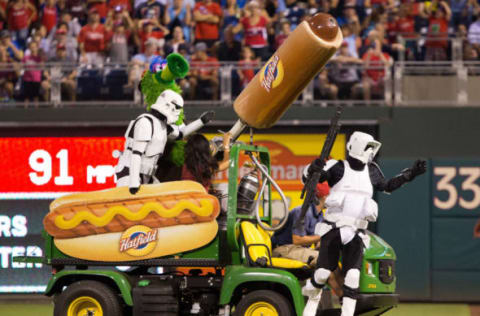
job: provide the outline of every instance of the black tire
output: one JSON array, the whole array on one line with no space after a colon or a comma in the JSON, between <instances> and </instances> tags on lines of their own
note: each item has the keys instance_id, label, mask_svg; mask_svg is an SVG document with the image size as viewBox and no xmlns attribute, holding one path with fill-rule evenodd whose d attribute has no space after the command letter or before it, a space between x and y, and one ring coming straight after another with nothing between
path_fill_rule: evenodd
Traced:
<instances>
[{"instance_id":1,"label":"black tire","mask_svg":"<svg viewBox=\"0 0 480 316\"><path fill-rule=\"evenodd\" d=\"M99 304L104 316L119 316L123 315L123 311L116 293L109 286L97 281L85 280L87 281L79 281L72 284L55 299L54 316L80 316L73 314L68 315L69 306L75 307L75 301L79 298L84 297L91 301L94 300L99 303ZM89 304L88 301L84 304Z\"/></svg>"},{"instance_id":2,"label":"black tire","mask_svg":"<svg viewBox=\"0 0 480 316\"><path fill-rule=\"evenodd\" d=\"M244 316L250 307L252 307L256 304L260 306L262 302L267 303L274 308L279 316L294 316L293 307L287 299L282 295L276 292L269 290L257 290L249 293L242 298L236 306L235 309L234 316Z\"/></svg>"}]
</instances>

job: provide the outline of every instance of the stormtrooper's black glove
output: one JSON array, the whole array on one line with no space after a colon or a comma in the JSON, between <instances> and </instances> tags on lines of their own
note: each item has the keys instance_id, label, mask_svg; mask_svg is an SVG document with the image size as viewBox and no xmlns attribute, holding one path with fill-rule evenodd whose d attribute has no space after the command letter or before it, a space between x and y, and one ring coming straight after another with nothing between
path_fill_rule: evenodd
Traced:
<instances>
[{"instance_id":1,"label":"stormtrooper's black glove","mask_svg":"<svg viewBox=\"0 0 480 316\"><path fill-rule=\"evenodd\" d=\"M308 171L308 178L310 178L313 173L320 173L320 177L319 182L321 182L325 181L327 176L327 172L323 169L325 165L325 164L320 158L316 158L310 165Z\"/></svg>"},{"instance_id":2,"label":"stormtrooper's black glove","mask_svg":"<svg viewBox=\"0 0 480 316\"><path fill-rule=\"evenodd\" d=\"M411 168L404 169L402 172L403 177L408 181L411 181L416 177L426 172L426 161L421 159L417 159L419 160L416 160Z\"/></svg>"},{"instance_id":3,"label":"stormtrooper's black glove","mask_svg":"<svg viewBox=\"0 0 480 316\"><path fill-rule=\"evenodd\" d=\"M213 111L209 111L202 113L200 116L200 118L203 124L207 124L209 122L214 118L215 114L215 112Z\"/></svg>"}]
</instances>

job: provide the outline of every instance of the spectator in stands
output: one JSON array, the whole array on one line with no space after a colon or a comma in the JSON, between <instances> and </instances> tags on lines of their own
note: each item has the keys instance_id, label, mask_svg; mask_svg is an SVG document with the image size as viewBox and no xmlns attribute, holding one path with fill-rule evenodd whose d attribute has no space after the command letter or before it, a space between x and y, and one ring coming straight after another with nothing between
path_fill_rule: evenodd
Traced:
<instances>
[{"instance_id":1,"label":"spectator in stands","mask_svg":"<svg viewBox=\"0 0 480 316\"><path fill-rule=\"evenodd\" d=\"M382 51L382 45L379 39L375 39L370 46L362 58L364 62L364 68L365 70L362 79L362 85L357 87L360 88L360 92L363 96L364 100L371 100L372 96L379 97L383 96L385 84L385 72L384 67L392 65L392 60L389 54Z\"/></svg>"},{"instance_id":2,"label":"spectator in stands","mask_svg":"<svg viewBox=\"0 0 480 316\"><path fill-rule=\"evenodd\" d=\"M227 0L226 2L226 6L223 10L222 28L223 30L230 26L234 27L235 26L239 23L242 12L237 3L237 0ZM235 37L236 40L241 40L242 37L241 34L237 34Z\"/></svg>"},{"instance_id":3,"label":"spectator in stands","mask_svg":"<svg viewBox=\"0 0 480 316\"><path fill-rule=\"evenodd\" d=\"M458 26L461 22L466 20L468 19L467 14L467 8L469 1L470 0L450 0L451 18L451 24L455 29L456 30Z\"/></svg>"},{"instance_id":4,"label":"spectator in stands","mask_svg":"<svg viewBox=\"0 0 480 316\"><path fill-rule=\"evenodd\" d=\"M338 89L340 99L350 99L353 86L359 82L359 76L358 74L359 68L355 67L363 64L362 60L351 55L348 44L345 40L341 46L338 54L332 61L332 70L330 71L332 78Z\"/></svg>"},{"instance_id":5,"label":"spectator in stands","mask_svg":"<svg viewBox=\"0 0 480 316\"><path fill-rule=\"evenodd\" d=\"M468 42L478 51L476 52L480 51L480 15L477 11L477 16L475 22L470 25L468 29Z\"/></svg>"},{"instance_id":6,"label":"spectator in stands","mask_svg":"<svg viewBox=\"0 0 480 316\"><path fill-rule=\"evenodd\" d=\"M235 34L242 30L245 32L245 45L251 47L257 57L263 61L267 61L270 55L267 38L267 27L270 20L263 14L259 4L256 0L251 0L246 6L246 16L239 21L241 22L232 29Z\"/></svg>"},{"instance_id":7,"label":"spectator in stands","mask_svg":"<svg viewBox=\"0 0 480 316\"><path fill-rule=\"evenodd\" d=\"M189 46L189 45L187 41L185 41L184 37L184 33L181 26L176 26L173 30L173 34L172 38L168 43L165 48L165 51L166 55L167 55L172 52L178 53L179 51L179 47L182 45L187 46L187 50Z\"/></svg>"},{"instance_id":8,"label":"spectator in stands","mask_svg":"<svg viewBox=\"0 0 480 316\"><path fill-rule=\"evenodd\" d=\"M76 88L77 84L76 79L78 73L75 68L72 69L67 65L72 62L68 59L67 49L65 45L59 42L55 50L57 54L48 61L50 62L57 63L61 63L61 73L60 78L57 79L60 81L60 86L61 100L70 101L75 101L76 97ZM52 84L57 84L54 82L52 82L51 73L47 70L44 74L46 79L42 82L42 88L45 92L46 95L49 95L52 88Z\"/></svg>"},{"instance_id":9,"label":"spectator in stands","mask_svg":"<svg viewBox=\"0 0 480 316\"><path fill-rule=\"evenodd\" d=\"M346 24L341 28L344 39L344 40L347 44L348 45L349 55L357 59L359 55L357 50L361 47L362 43L361 37L353 33L350 24Z\"/></svg>"},{"instance_id":10,"label":"spectator in stands","mask_svg":"<svg viewBox=\"0 0 480 316\"><path fill-rule=\"evenodd\" d=\"M133 30L135 26L126 7L119 5L114 8L114 9L109 11L107 15L107 18L104 25L105 27L108 31L113 31L114 27L121 24L125 27L125 29L129 31L129 33Z\"/></svg>"},{"instance_id":11,"label":"spectator in stands","mask_svg":"<svg viewBox=\"0 0 480 316\"><path fill-rule=\"evenodd\" d=\"M328 72L325 68L324 70L322 70L317 78L318 79L314 81L314 99L326 99L333 100L337 99L338 92L338 88L334 83L330 82L330 81L328 77Z\"/></svg>"},{"instance_id":12,"label":"spectator in stands","mask_svg":"<svg viewBox=\"0 0 480 316\"><path fill-rule=\"evenodd\" d=\"M56 0L46 0L46 2L40 5L39 13L42 25L46 28L48 34L54 27L55 27L59 19L60 15L60 11L56 3Z\"/></svg>"},{"instance_id":13,"label":"spectator in stands","mask_svg":"<svg viewBox=\"0 0 480 316\"><path fill-rule=\"evenodd\" d=\"M218 69L219 66L218 61L215 57L208 56L207 51L208 48L206 43L200 42L195 45L195 52L191 62L192 70L190 76L190 84L192 88L192 99L205 100L218 100L218 90L219 86Z\"/></svg>"},{"instance_id":14,"label":"spectator in stands","mask_svg":"<svg viewBox=\"0 0 480 316\"><path fill-rule=\"evenodd\" d=\"M206 43L208 47L212 47L215 42L219 39L219 27L222 16L222 10L218 3L214 2L211 0L202 0L197 2L193 11L193 16L196 23L195 28L195 40L197 43L202 42Z\"/></svg>"},{"instance_id":15,"label":"spectator in stands","mask_svg":"<svg viewBox=\"0 0 480 316\"><path fill-rule=\"evenodd\" d=\"M80 62L90 64L99 65L103 65L104 59L104 55L106 35L104 26L100 22L100 17L99 13L96 8L92 8L89 12L89 23L82 28L80 33L78 37L78 41L80 50Z\"/></svg>"},{"instance_id":16,"label":"spectator in stands","mask_svg":"<svg viewBox=\"0 0 480 316\"><path fill-rule=\"evenodd\" d=\"M8 52L6 46L0 44L0 64L4 64L0 70L0 101L6 101L13 100L14 87L17 80L16 74L14 70L14 66L13 61Z\"/></svg>"},{"instance_id":17,"label":"spectator in stands","mask_svg":"<svg viewBox=\"0 0 480 316\"><path fill-rule=\"evenodd\" d=\"M109 32L107 36L107 47L109 59L110 63L119 64L127 64L129 60L128 51L128 44L130 35L130 31L127 29L123 23L119 23L121 24L116 24L113 28L113 32ZM126 11L128 15L128 11Z\"/></svg>"},{"instance_id":18,"label":"spectator in stands","mask_svg":"<svg viewBox=\"0 0 480 316\"><path fill-rule=\"evenodd\" d=\"M25 45L25 42L29 34L28 35L29 28L37 12L36 8L27 0L14 0L8 4L7 11L8 24L13 40L17 42L22 49Z\"/></svg>"},{"instance_id":19,"label":"spectator in stands","mask_svg":"<svg viewBox=\"0 0 480 316\"><path fill-rule=\"evenodd\" d=\"M23 52L21 49L20 45L18 45L16 41L12 40L10 33L8 30L2 30L0 33L0 41L2 46L5 47L7 52L9 56L12 60L20 61L23 57Z\"/></svg>"},{"instance_id":20,"label":"spectator in stands","mask_svg":"<svg viewBox=\"0 0 480 316\"><path fill-rule=\"evenodd\" d=\"M241 43L235 39L232 26L227 26L224 31L223 41L217 42L216 47L217 54L218 60L223 61L238 61L240 58L240 54L242 47Z\"/></svg>"},{"instance_id":21,"label":"spectator in stands","mask_svg":"<svg viewBox=\"0 0 480 316\"><path fill-rule=\"evenodd\" d=\"M289 20L286 20L281 23L281 32L275 36L275 50L279 48L283 43L289 35L291 33L291 29L290 22L287 21Z\"/></svg>"},{"instance_id":22,"label":"spectator in stands","mask_svg":"<svg viewBox=\"0 0 480 316\"><path fill-rule=\"evenodd\" d=\"M148 0L140 4L136 10L136 15L134 16L138 19L145 20L145 19L150 20L154 20L158 22L163 25L167 24L165 20L165 6L157 0Z\"/></svg>"},{"instance_id":23,"label":"spectator in stands","mask_svg":"<svg viewBox=\"0 0 480 316\"><path fill-rule=\"evenodd\" d=\"M42 65L43 61L40 54L37 42L35 41L31 41L28 46L31 54L25 55L22 59L22 63L26 64L24 65L24 73L22 78L23 82L23 90L24 98L27 105L28 101L38 102L41 95L41 90L40 92L42 77Z\"/></svg>"},{"instance_id":24,"label":"spectator in stands","mask_svg":"<svg viewBox=\"0 0 480 316\"><path fill-rule=\"evenodd\" d=\"M131 14L133 13L133 9L132 4L130 0L109 0L107 1L108 11L113 10L118 6L120 6L124 8Z\"/></svg>"},{"instance_id":25,"label":"spectator in stands","mask_svg":"<svg viewBox=\"0 0 480 316\"><path fill-rule=\"evenodd\" d=\"M145 48L145 44L148 39L152 38L156 39L158 44L163 48L165 36L169 34L169 30L158 22L154 17L150 19L138 20L138 31L134 38L137 46L140 52L144 52Z\"/></svg>"},{"instance_id":26,"label":"spectator in stands","mask_svg":"<svg viewBox=\"0 0 480 316\"><path fill-rule=\"evenodd\" d=\"M252 80L255 75L255 71L259 66L258 60L256 60L253 50L247 46L242 47L242 58L239 62L239 68L237 71L238 76L239 76L242 89L246 87L248 83Z\"/></svg>"},{"instance_id":27,"label":"spectator in stands","mask_svg":"<svg viewBox=\"0 0 480 316\"><path fill-rule=\"evenodd\" d=\"M292 29L295 29L298 24L299 24L306 13L306 12L302 5L296 0L285 0L286 6L286 10L283 12L283 16L289 21Z\"/></svg>"},{"instance_id":28,"label":"spectator in stands","mask_svg":"<svg viewBox=\"0 0 480 316\"><path fill-rule=\"evenodd\" d=\"M69 35L69 27L67 23L61 22L56 28L55 34L53 38L49 42L49 47L47 57L51 59L57 56L56 49L61 43L65 48L68 62L78 62L78 43L75 37Z\"/></svg>"},{"instance_id":29,"label":"spectator in stands","mask_svg":"<svg viewBox=\"0 0 480 316\"><path fill-rule=\"evenodd\" d=\"M415 22L413 17L408 14L408 8L406 5L402 4L399 9L397 17L395 21L395 29L396 35L399 35L403 37L405 41L406 54L407 59L412 60L417 59L418 54L417 51L417 41L418 35L415 30Z\"/></svg>"},{"instance_id":30,"label":"spectator in stands","mask_svg":"<svg viewBox=\"0 0 480 316\"><path fill-rule=\"evenodd\" d=\"M102 22L104 22L107 16L108 11L108 7L106 3L106 0L87 0L87 7L89 11L89 12L93 9L95 9L98 13Z\"/></svg>"},{"instance_id":31,"label":"spectator in stands","mask_svg":"<svg viewBox=\"0 0 480 316\"><path fill-rule=\"evenodd\" d=\"M152 60L157 56L158 42L155 38L149 38L145 44L145 48L144 52L134 55L131 61L129 73L128 78L127 88L136 88L136 83L139 82L144 71L147 70Z\"/></svg>"},{"instance_id":32,"label":"spectator in stands","mask_svg":"<svg viewBox=\"0 0 480 316\"><path fill-rule=\"evenodd\" d=\"M171 32L177 27L178 27L182 30L183 34L182 38L185 38L187 42L190 42L191 37L190 30L190 26L192 22L191 12L191 8L189 3L185 4L183 0L173 0L173 5L167 7L166 13L169 21L168 27Z\"/></svg>"},{"instance_id":33,"label":"spectator in stands","mask_svg":"<svg viewBox=\"0 0 480 316\"><path fill-rule=\"evenodd\" d=\"M467 44L464 45L463 54L463 60L466 61L478 61L478 52L472 45L467 43Z\"/></svg>"},{"instance_id":34,"label":"spectator in stands","mask_svg":"<svg viewBox=\"0 0 480 316\"><path fill-rule=\"evenodd\" d=\"M76 19L81 23L85 21L87 11L86 8L86 2L83 0L66 0L66 5L72 18L73 19L71 20Z\"/></svg>"},{"instance_id":35,"label":"spectator in stands","mask_svg":"<svg viewBox=\"0 0 480 316\"><path fill-rule=\"evenodd\" d=\"M0 29L2 29L6 28L7 18L7 12L8 0L0 0Z\"/></svg>"},{"instance_id":36,"label":"spectator in stands","mask_svg":"<svg viewBox=\"0 0 480 316\"><path fill-rule=\"evenodd\" d=\"M430 39L426 41L426 53L425 60L430 61L442 61L447 60L447 54L448 40L446 39L448 36L448 25L451 18L451 12L448 4L444 1L436 2L439 0L434 0L430 6L426 10L430 12L429 26L427 35ZM436 8L433 8L434 4Z\"/></svg>"},{"instance_id":37,"label":"spectator in stands","mask_svg":"<svg viewBox=\"0 0 480 316\"><path fill-rule=\"evenodd\" d=\"M67 35L69 38L73 38L76 40L80 32L82 27L77 17L73 17L68 11L64 11L61 15L61 23L65 23L67 24L67 28L68 30Z\"/></svg>"},{"instance_id":38,"label":"spectator in stands","mask_svg":"<svg viewBox=\"0 0 480 316\"><path fill-rule=\"evenodd\" d=\"M344 7L343 11L343 15L337 19L339 26L349 25L350 30L353 34L358 35L359 35L361 30L361 26L360 21L355 9L354 3L350 4L352 5L346 6Z\"/></svg>"}]
</instances>

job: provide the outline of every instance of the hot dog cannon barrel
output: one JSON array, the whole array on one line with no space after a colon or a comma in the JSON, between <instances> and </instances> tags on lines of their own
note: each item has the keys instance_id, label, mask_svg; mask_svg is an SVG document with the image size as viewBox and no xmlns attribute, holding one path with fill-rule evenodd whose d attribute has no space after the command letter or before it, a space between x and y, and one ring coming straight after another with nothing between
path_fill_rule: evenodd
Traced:
<instances>
[{"instance_id":1,"label":"hot dog cannon barrel","mask_svg":"<svg viewBox=\"0 0 480 316\"><path fill-rule=\"evenodd\" d=\"M246 126L262 129L272 127L288 108L297 98L310 81L318 74L341 45L343 37L335 19L328 14L318 13L302 22L298 26L251 81L234 102L234 109L240 119L231 130L232 136L235 140Z\"/></svg>"}]
</instances>

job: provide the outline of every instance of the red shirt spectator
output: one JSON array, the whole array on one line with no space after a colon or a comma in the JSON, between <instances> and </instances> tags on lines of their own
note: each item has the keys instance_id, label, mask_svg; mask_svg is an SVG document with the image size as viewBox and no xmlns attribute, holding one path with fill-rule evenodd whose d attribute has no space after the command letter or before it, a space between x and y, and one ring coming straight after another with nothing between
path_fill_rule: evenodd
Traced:
<instances>
[{"instance_id":1,"label":"red shirt spectator","mask_svg":"<svg viewBox=\"0 0 480 316\"><path fill-rule=\"evenodd\" d=\"M255 68L258 67L258 61L254 60L255 56L251 48L245 45L242 50L242 58L239 62L240 69L237 72L240 78L242 87L246 87L247 84L252 80L255 75Z\"/></svg>"},{"instance_id":2,"label":"red shirt spectator","mask_svg":"<svg viewBox=\"0 0 480 316\"><path fill-rule=\"evenodd\" d=\"M281 28L282 28L282 32L275 37L275 49L278 49L283 43L289 35L291 32L290 26L289 22L283 22Z\"/></svg>"},{"instance_id":3,"label":"red shirt spectator","mask_svg":"<svg viewBox=\"0 0 480 316\"><path fill-rule=\"evenodd\" d=\"M161 30L154 30L152 23L148 22L146 22L143 26L143 30L138 31L138 37L140 41L140 50L142 53L145 52L145 43L146 43L148 39L153 38L158 40L164 38L166 34Z\"/></svg>"},{"instance_id":4,"label":"red shirt spectator","mask_svg":"<svg viewBox=\"0 0 480 316\"><path fill-rule=\"evenodd\" d=\"M79 44L83 47L82 51L87 53L92 52L102 52L105 48L105 41L106 37L105 30L103 25L99 23L99 16L98 12L94 9L90 11L90 23L86 25L81 29L78 39Z\"/></svg>"},{"instance_id":5,"label":"red shirt spectator","mask_svg":"<svg viewBox=\"0 0 480 316\"><path fill-rule=\"evenodd\" d=\"M432 17L429 21L428 37L448 38L448 22L443 16L442 18ZM428 40L426 43L426 47L448 47L448 40Z\"/></svg>"},{"instance_id":6,"label":"red shirt spectator","mask_svg":"<svg viewBox=\"0 0 480 316\"><path fill-rule=\"evenodd\" d=\"M435 11L431 16L429 20L428 37L447 38L448 36L448 25L451 18L451 12L450 8L446 2L441 1L437 7ZM427 40L425 46L428 48L438 47L439 48L447 48L448 44L448 40Z\"/></svg>"},{"instance_id":7,"label":"red shirt spectator","mask_svg":"<svg viewBox=\"0 0 480 316\"><path fill-rule=\"evenodd\" d=\"M208 40L217 40L219 37L219 25L220 19L222 15L222 10L219 4L214 2L211 0L197 2L194 8L194 18L196 22L195 32L195 36L197 41Z\"/></svg>"},{"instance_id":8,"label":"red shirt spectator","mask_svg":"<svg viewBox=\"0 0 480 316\"><path fill-rule=\"evenodd\" d=\"M105 1L106 0L90 0L88 1L87 2L89 11L93 9L97 10L97 11L102 19L105 19L107 15L108 11L108 7Z\"/></svg>"},{"instance_id":9,"label":"red shirt spectator","mask_svg":"<svg viewBox=\"0 0 480 316\"><path fill-rule=\"evenodd\" d=\"M254 48L259 48L267 46L267 19L263 16L259 16L257 21L254 25L252 22L254 18L250 17L242 18L240 22L243 26L245 33L245 45Z\"/></svg>"},{"instance_id":10,"label":"red shirt spectator","mask_svg":"<svg viewBox=\"0 0 480 316\"><path fill-rule=\"evenodd\" d=\"M59 18L59 10L56 4L56 0L48 0L48 1L40 6L40 10L41 22L46 28L48 33L49 32L50 32L53 27L56 26L57 22Z\"/></svg>"},{"instance_id":11,"label":"red shirt spectator","mask_svg":"<svg viewBox=\"0 0 480 316\"><path fill-rule=\"evenodd\" d=\"M396 22L396 31L405 38L410 38L415 37L415 24L414 19L410 16L405 16L403 17L399 17L397 21Z\"/></svg>"},{"instance_id":12,"label":"red shirt spectator","mask_svg":"<svg viewBox=\"0 0 480 316\"><path fill-rule=\"evenodd\" d=\"M104 50L105 46L105 30L103 24L98 24L95 26L88 24L82 28L78 37L78 42L84 45L85 52L100 52Z\"/></svg>"},{"instance_id":13,"label":"red shirt spectator","mask_svg":"<svg viewBox=\"0 0 480 316\"><path fill-rule=\"evenodd\" d=\"M376 50L372 48L367 51L362 58L365 62L365 66L367 70L365 72L370 79L376 83L382 82L385 76L385 71L383 67L390 62L391 58L389 54Z\"/></svg>"},{"instance_id":14,"label":"red shirt spectator","mask_svg":"<svg viewBox=\"0 0 480 316\"><path fill-rule=\"evenodd\" d=\"M9 29L16 31L28 28L31 22L33 17L36 13L35 7L25 0L17 0L9 7L7 15L9 28Z\"/></svg>"},{"instance_id":15,"label":"red shirt spectator","mask_svg":"<svg viewBox=\"0 0 480 316\"><path fill-rule=\"evenodd\" d=\"M211 76L217 73L220 66L217 59L218 58L207 56L204 58L200 58L196 56L193 56L191 60L191 66L196 69L191 72L195 75L202 77Z\"/></svg>"}]
</instances>

